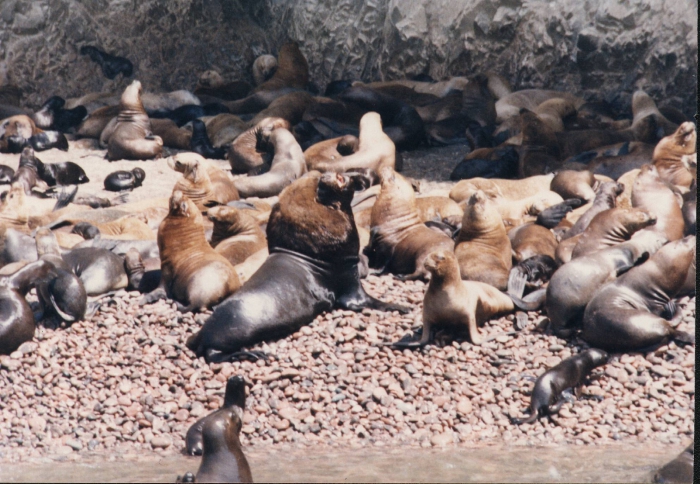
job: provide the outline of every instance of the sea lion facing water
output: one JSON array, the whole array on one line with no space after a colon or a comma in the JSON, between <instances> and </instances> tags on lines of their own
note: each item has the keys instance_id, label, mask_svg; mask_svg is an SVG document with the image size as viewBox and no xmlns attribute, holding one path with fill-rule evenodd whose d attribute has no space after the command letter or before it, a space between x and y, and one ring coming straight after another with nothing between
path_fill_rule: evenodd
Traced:
<instances>
[{"instance_id":1,"label":"sea lion facing water","mask_svg":"<svg viewBox=\"0 0 700 484\"><path fill-rule=\"evenodd\" d=\"M280 194L280 201L273 208L267 227L267 235L270 254L265 262L240 290L217 307L199 332L187 340L188 348L209 362L243 358L251 355L240 350L262 341L279 338L292 333L310 322L318 315L335 307L359 311L366 307L381 310L409 311L407 308L382 302L367 295L360 284L358 268L359 239L350 205L354 190L367 185L360 175L345 175L311 173L293 183Z\"/></svg>"},{"instance_id":2,"label":"sea lion facing water","mask_svg":"<svg viewBox=\"0 0 700 484\"><path fill-rule=\"evenodd\" d=\"M664 246L645 263L631 270L613 282L605 286L597 292L584 311L582 338L590 345L610 351L638 351L673 339L688 343L695 343L695 336L676 330L668 321L678 317L679 313L671 302L683 286L695 252L695 236L690 236L683 239L670 242Z\"/></svg>"},{"instance_id":3,"label":"sea lion facing water","mask_svg":"<svg viewBox=\"0 0 700 484\"><path fill-rule=\"evenodd\" d=\"M140 97L142 88L140 81L133 81L124 91L120 100L120 108L116 124L112 133L109 137L107 157L110 161L122 159L131 159L140 160L156 158L161 156L163 144L162 138L153 135L149 120Z\"/></svg>"},{"instance_id":4,"label":"sea lion facing water","mask_svg":"<svg viewBox=\"0 0 700 484\"><path fill-rule=\"evenodd\" d=\"M202 223L202 216L196 205L179 190L174 190L169 202L170 206L168 215L161 224L158 231L158 245L161 262L161 286L143 299L141 304L150 303L167 295L185 306L180 310L184 312L204 309L218 303L240 288L240 283L232 265L222 256L212 249L206 240Z\"/></svg>"},{"instance_id":5,"label":"sea lion facing water","mask_svg":"<svg viewBox=\"0 0 700 484\"><path fill-rule=\"evenodd\" d=\"M535 383L532 393L530 408L530 417L523 419L510 418L512 422L516 424L531 423L543 416L556 414L565 401L560 400L562 392L580 385L593 369L607 363L609 355L604 351L597 349L588 349L563 361L540 376Z\"/></svg>"},{"instance_id":6,"label":"sea lion facing water","mask_svg":"<svg viewBox=\"0 0 700 484\"><path fill-rule=\"evenodd\" d=\"M692 182L697 177L697 173L693 173L683 164L682 159L683 155L691 155L696 152L696 144L697 136L695 124L691 122L684 122L673 134L662 139L656 146L653 153L653 164L657 169L660 178L674 185L685 187L689 187Z\"/></svg>"},{"instance_id":7,"label":"sea lion facing water","mask_svg":"<svg viewBox=\"0 0 700 484\"><path fill-rule=\"evenodd\" d=\"M385 167L380 170L381 184L381 191L371 210L371 222L370 243L365 252L369 259L370 267L379 268L391 273L404 275L404 279L426 278L427 274L423 261L432 251L440 249L453 250L454 242L451 238L428 228L419 217L414 190L410 183L390 167Z\"/></svg>"}]
</instances>

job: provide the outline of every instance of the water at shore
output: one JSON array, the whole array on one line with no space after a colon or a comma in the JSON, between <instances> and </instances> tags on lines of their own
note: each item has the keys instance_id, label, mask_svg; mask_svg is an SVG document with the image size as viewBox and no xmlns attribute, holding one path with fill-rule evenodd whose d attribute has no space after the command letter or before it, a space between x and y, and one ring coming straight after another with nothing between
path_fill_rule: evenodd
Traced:
<instances>
[{"instance_id":1,"label":"water at shore","mask_svg":"<svg viewBox=\"0 0 700 484\"><path fill-rule=\"evenodd\" d=\"M393 447L377 449L331 449L255 450L246 452L256 482L555 482L648 482L653 471L680 453L687 444L662 447L656 444L652 446L613 445L589 447L580 446L534 447L493 447L471 448L459 447L440 450ZM49 458L17 464L0 464L0 482L174 482L176 476L189 470L196 472L200 459L178 455L158 456L129 455L107 458L103 455L85 457L76 462L58 461Z\"/></svg>"}]
</instances>

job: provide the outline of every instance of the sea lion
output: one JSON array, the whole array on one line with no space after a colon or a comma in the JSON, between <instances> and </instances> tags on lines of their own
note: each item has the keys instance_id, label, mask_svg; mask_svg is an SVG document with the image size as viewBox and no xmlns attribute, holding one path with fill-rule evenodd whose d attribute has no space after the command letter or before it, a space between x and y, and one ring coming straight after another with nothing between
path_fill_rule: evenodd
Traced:
<instances>
[{"instance_id":1,"label":"sea lion","mask_svg":"<svg viewBox=\"0 0 700 484\"><path fill-rule=\"evenodd\" d=\"M207 116L214 116L220 114L229 112L228 108L219 102L214 102L201 105L199 104L186 104L173 109L161 109L148 112L150 119L166 119L170 120L179 128L199 118Z\"/></svg>"},{"instance_id":2,"label":"sea lion","mask_svg":"<svg viewBox=\"0 0 700 484\"><path fill-rule=\"evenodd\" d=\"M28 291L41 279L48 276L54 266L46 261L41 260L30 263L11 275L0 277L0 354L9 354L15 351L23 343L32 339L35 331L35 322L33 313L25 298Z\"/></svg>"},{"instance_id":3,"label":"sea lion","mask_svg":"<svg viewBox=\"0 0 700 484\"><path fill-rule=\"evenodd\" d=\"M255 197L263 198L277 195L287 186L306 172L306 164L302 150L294 137L287 129L277 128L272 131L262 130L258 131L258 137L263 148L271 150L273 157L269 171L261 175L244 177L234 180L233 184L242 198Z\"/></svg>"},{"instance_id":4,"label":"sea lion","mask_svg":"<svg viewBox=\"0 0 700 484\"><path fill-rule=\"evenodd\" d=\"M261 55L256 58L253 64L252 69L253 77L256 85L259 86L272 77L277 69L278 65L277 58L271 55Z\"/></svg>"},{"instance_id":5,"label":"sea lion","mask_svg":"<svg viewBox=\"0 0 700 484\"><path fill-rule=\"evenodd\" d=\"M482 191L477 191L469 199L466 205L462 222L462 226L456 239L455 252L459 265L462 279L483 282L491 285L501 290L507 290L507 283L512 264L512 247L502 220L494 203Z\"/></svg>"},{"instance_id":6,"label":"sea lion","mask_svg":"<svg viewBox=\"0 0 700 484\"><path fill-rule=\"evenodd\" d=\"M196 476L196 482L253 482L249 465L242 451L239 436L242 426L246 400L244 379L239 376L233 376L228 379L225 392L224 403L220 409L200 419L191 426L186 435L186 445L187 453L191 455L202 455L202 461Z\"/></svg>"},{"instance_id":7,"label":"sea lion","mask_svg":"<svg viewBox=\"0 0 700 484\"><path fill-rule=\"evenodd\" d=\"M245 97L252 90L252 86L247 81L238 80L226 83L219 72L213 70L209 70L202 73L199 77L195 88L193 94L204 102L212 98L228 101L234 101Z\"/></svg>"},{"instance_id":8,"label":"sea lion","mask_svg":"<svg viewBox=\"0 0 700 484\"><path fill-rule=\"evenodd\" d=\"M110 161L122 159L134 159L139 160L156 158L161 156L163 144L162 138L152 135L150 121L147 115L140 97L142 88L140 81L133 81L124 91L121 97L119 114L113 132L109 137L107 157Z\"/></svg>"},{"instance_id":9,"label":"sea lion","mask_svg":"<svg viewBox=\"0 0 700 484\"><path fill-rule=\"evenodd\" d=\"M557 132L565 131L563 119L575 114L576 112L576 104L569 99L557 98L553 98L545 101L538 105L533 111L552 131Z\"/></svg>"},{"instance_id":10,"label":"sea lion","mask_svg":"<svg viewBox=\"0 0 700 484\"><path fill-rule=\"evenodd\" d=\"M479 346L483 341L477 326L499 315L514 310L513 300L489 284L473 281L465 281L461 279L459 265L454 253L450 250L437 250L429 254L424 261L425 270L432 274L423 301L423 327L421 339L417 342L399 342L392 344L393 348L420 347L432 342L436 328L446 327L459 333L466 333L471 343Z\"/></svg>"},{"instance_id":11,"label":"sea lion","mask_svg":"<svg viewBox=\"0 0 700 484\"><path fill-rule=\"evenodd\" d=\"M623 193L624 187L622 184L615 182L606 182L599 185L592 203L588 210L579 217L571 228L565 231L559 240L562 241L583 233L595 216L602 212L616 207L616 197Z\"/></svg>"},{"instance_id":12,"label":"sea lion","mask_svg":"<svg viewBox=\"0 0 700 484\"><path fill-rule=\"evenodd\" d=\"M563 204L564 200L557 193L546 190L535 195L517 200L510 200L504 197L497 196L491 199L495 205L504 225L508 228L518 226L531 221L535 221L535 217L543 211L553 206Z\"/></svg>"},{"instance_id":13,"label":"sea lion","mask_svg":"<svg viewBox=\"0 0 700 484\"><path fill-rule=\"evenodd\" d=\"M357 150L353 154L343 157L338 160L321 161L314 164L314 169L322 172L331 171L338 173L342 173L354 170L369 169L377 173L384 167L390 167L392 171L396 169L396 147L388 135L383 131L381 116L375 112L368 112L360 119L360 130Z\"/></svg>"},{"instance_id":14,"label":"sea lion","mask_svg":"<svg viewBox=\"0 0 700 484\"><path fill-rule=\"evenodd\" d=\"M521 262L531 257L538 255L545 255L554 258L556 249L558 243L552 231L536 223L526 223L507 232L511 243L513 259L517 262Z\"/></svg>"},{"instance_id":15,"label":"sea lion","mask_svg":"<svg viewBox=\"0 0 700 484\"><path fill-rule=\"evenodd\" d=\"M621 150L622 154L612 155L604 155L592 158L587 166L588 170L597 175L603 175L619 181L621 176L632 170L641 168L644 164L648 164L652 162L652 157L655 146L649 143L635 142L629 142L626 149Z\"/></svg>"},{"instance_id":16,"label":"sea lion","mask_svg":"<svg viewBox=\"0 0 700 484\"><path fill-rule=\"evenodd\" d=\"M10 167L6 165L0 165L0 184L10 184L13 177L14 177L15 171Z\"/></svg>"},{"instance_id":17,"label":"sea lion","mask_svg":"<svg viewBox=\"0 0 700 484\"><path fill-rule=\"evenodd\" d=\"M250 121L250 125L254 125L266 118L273 118L278 117L287 120L292 126L302 121L304 114L308 107L316 102L315 98L306 91L294 91L283 95L276 98L266 107L255 115Z\"/></svg>"},{"instance_id":18,"label":"sea lion","mask_svg":"<svg viewBox=\"0 0 700 484\"><path fill-rule=\"evenodd\" d=\"M125 77L130 77L133 72L133 64L128 59L110 54L100 50L93 46L83 46L80 50L80 55L88 55L91 60L100 66L101 69L104 76L111 80L113 80L120 72Z\"/></svg>"},{"instance_id":19,"label":"sea lion","mask_svg":"<svg viewBox=\"0 0 700 484\"><path fill-rule=\"evenodd\" d=\"M43 163L37 158L38 164L38 175L49 187L60 186L83 184L90 181L85 172L79 165L73 162L47 163Z\"/></svg>"},{"instance_id":20,"label":"sea lion","mask_svg":"<svg viewBox=\"0 0 700 484\"><path fill-rule=\"evenodd\" d=\"M512 267L509 277L507 291L510 296L514 296L518 298L522 298L526 290L529 292L539 289L548 283L558 266L553 257L546 255L535 255L521 261L516 265ZM522 289L516 282L519 278L523 278Z\"/></svg>"},{"instance_id":21,"label":"sea lion","mask_svg":"<svg viewBox=\"0 0 700 484\"><path fill-rule=\"evenodd\" d=\"M655 165L644 165L635 179L632 189L631 200L632 207L652 213L656 216L657 222L651 230L661 233L670 241L674 241L683 237L684 229L684 221L681 209L682 202L682 196L677 192L666 182L661 179Z\"/></svg>"},{"instance_id":22,"label":"sea lion","mask_svg":"<svg viewBox=\"0 0 700 484\"><path fill-rule=\"evenodd\" d=\"M693 180L697 179L697 174L690 171L682 162L683 155L691 155L696 152L696 146L697 136L695 124L691 122L685 122L671 135L663 138L656 146L653 153L653 164L657 169L660 178L674 185L685 187L689 187Z\"/></svg>"},{"instance_id":23,"label":"sea lion","mask_svg":"<svg viewBox=\"0 0 700 484\"><path fill-rule=\"evenodd\" d=\"M158 245L161 262L161 286L156 290L144 297L141 304L150 303L166 296L176 300L183 305L182 312L201 310L216 304L240 288L240 283L232 265L209 245L205 237L201 213L194 203L179 190L174 190L170 200L169 214L160 225L158 232Z\"/></svg>"},{"instance_id":24,"label":"sea lion","mask_svg":"<svg viewBox=\"0 0 700 484\"><path fill-rule=\"evenodd\" d=\"M81 280L71 270L61 256L55 235L49 229L41 228L36 232L36 247L39 258L48 262L54 266L51 278L40 280L36 283L37 295L43 311L42 324L46 327L57 327L56 318L60 321L71 324L84 318L87 310L87 293Z\"/></svg>"},{"instance_id":25,"label":"sea lion","mask_svg":"<svg viewBox=\"0 0 700 484\"><path fill-rule=\"evenodd\" d=\"M123 266L123 261L119 256L108 250L94 247L86 247L84 248L75 248L63 254L63 259L69 267L81 280L88 296L95 296L127 287L128 279Z\"/></svg>"},{"instance_id":26,"label":"sea lion","mask_svg":"<svg viewBox=\"0 0 700 484\"><path fill-rule=\"evenodd\" d=\"M356 152L359 147L359 139L351 134L346 136L333 138L321 141L310 146L304 151L304 155L307 165L307 170L318 170L317 165L321 163L330 163L341 160L343 156L347 156Z\"/></svg>"},{"instance_id":27,"label":"sea lion","mask_svg":"<svg viewBox=\"0 0 700 484\"><path fill-rule=\"evenodd\" d=\"M697 203L697 181L693 180L688 193L684 195L684 200L682 208L682 213L684 221L685 229L684 235L691 235L696 233L697 229L696 221Z\"/></svg>"},{"instance_id":28,"label":"sea lion","mask_svg":"<svg viewBox=\"0 0 700 484\"><path fill-rule=\"evenodd\" d=\"M658 109L655 102L653 100L647 93L642 90L639 90L634 92L632 99L633 124L639 120L652 115L656 125L662 130L664 136L672 135L679 126L665 118Z\"/></svg>"},{"instance_id":29,"label":"sea lion","mask_svg":"<svg viewBox=\"0 0 700 484\"><path fill-rule=\"evenodd\" d=\"M450 176L450 180L455 181L480 177L489 179L490 178L509 179L518 178L519 172L518 168L519 156L515 147L509 145L494 149L484 148L477 149L467 154L461 162L455 167Z\"/></svg>"},{"instance_id":30,"label":"sea lion","mask_svg":"<svg viewBox=\"0 0 700 484\"><path fill-rule=\"evenodd\" d=\"M210 244L218 253L222 255L234 266L242 263L250 256L258 251L267 247L267 242L265 234L256 221L247 211L225 206L210 208L207 213L208 218L214 223Z\"/></svg>"},{"instance_id":31,"label":"sea lion","mask_svg":"<svg viewBox=\"0 0 700 484\"><path fill-rule=\"evenodd\" d=\"M19 160L19 165L12 178L9 184L16 184L22 187L26 195L31 195L33 187L38 186L41 188L48 188L48 185L43 181L39 175L40 166L44 164L35 156L34 150L30 147L24 147Z\"/></svg>"},{"instance_id":32,"label":"sea lion","mask_svg":"<svg viewBox=\"0 0 700 484\"><path fill-rule=\"evenodd\" d=\"M451 190L449 196L458 203L465 201L470 198L472 194L479 190L491 197L501 196L509 200L518 200L538 194L544 191L548 191L551 184L554 174L541 175L531 176L524 179L515 180L505 179L495 179L475 178L458 182Z\"/></svg>"},{"instance_id":33,"label":"sea lion","mask_svg":"<svg viewBox=\"0 0 700 484\"><path fill-rule=\"evenodd\" d=\"M119 112L119 105L102 107L89 114L76 129L76 135L81 137L99 139L102 132L112 119L118 116Z\"/></svg>"},{"instance_id":34,"label":"sea lion","mask_svg":"<svg viewBox=\"0 0 700 484\"><path fill-rule=\"evenodd\" d=\"M124 256L124 265L129 281L128 289L132 290L136 290L142 293L149 293L156 289L160 284L161 274L160 260L153 258L144 261L139 251L135 248L131 247Z\"/></svg>"},{"instance_id":35,"label":"sea lion","mask_svg":"<svg viewBox=\"0 0 700 484\"><path fill-rule=\"evenodd\" d=\"M227 149L224 147L214 148L207 134L207 129L205 123L198 119L192 120L192 131L190 143L190 150L206 158L213 159L226 159Z\"/></svg>"},{"instance_id":36,"label":"sea lion","mask_svg":"<svg viewBox=\"0 0 700 484\"><path fill-rule=\"evenodd\" d=\"M195 153L180 153L168 159L168 167L183 174L183 177L176 182L174 189L180 191L202 211L206 211L207 207L214 205L224 205L233 200L238 200L240 196L236 183L230 179L226 173L222 170L206 161L203 157Z\"/></svg>"},{"instance_id":37,"label":"sea lion","mask_svg":"<svg viewBox=\"0 0 700 484\"><path fill-rule=\"evenodd\" d=\"M235 139L231 144L228 151L227 158L231 166L232 172L237 173L247 173L260 167L266 163L264 155L257 149L259 140L266 139L262 134L267 134L278 128L291 129L289 122L281 118L268 118L262 120L252 128L249 129Z\"/></svg>"},{"instance_id":38,"label":"sea lion","mask_svg":"<svg viewBox=\"0 0 700 484\"><path fill-rule=\"evenodd\" d=\"M578 198L586 202L592 201L596 197L595 189L598 183L592 172L585 170L581 171L563 170L556 173L550 184L550 190L556 192L564 199Z\"/></svg>"},{"instance_id":39,"label":"sea lion","mask_svg":"<svg viewBox=\"0 0 700 484\"><path fill-rule=\"evenodd\" d=\"M132 190L141 186L146 175L144 170L137 167L130 171L125 171L121 170L110 173L104 180L104 186L105 190L112 191Z\"/></svg>"},{"instance_id":40,"label":"sea lion","mask_svg":"<svg viewBox=\"0 0 700 484\"><path fill-rule=\"evenodd\" d=\"M591 221L589 225L581 234L571 254L572 259L618 244L630 239L634 233L659 222L656 216L640 209L634 209L612 208L604 211L596 215Z\"/></svg>"},{"instance_id":41,"label":"sea lion","mask_svg":"<svg viewBox=\"0 0 700 484\"><path fill-rule=\"evenodd\" d=\"M117 240L156 240L155 234L146 223L143 219L137 216L127 215L117 219L102 223L98 223L96 227L103 237L110 239Z\"/></svg>"},{"instance_id":42,"label":"sea lion","mask_svg":"<svg viewBox=\"0 0 700 484\"><path fill-rule=\"evenodd\" d=\"M233 114L220 114L205 120L207 134L213 147L227 147L247 129L247 124L239 117Z\"/></svg>"},{"instance_id":43,"label":"sea lion","mask_svg":"<svg viewBox=\"0 0 700 484\"><path fill-rule=\"evenodd\" d=\"M44 131L36 126L33 120L28 115L16 115L1 121L0 128L0 152L15 153L20 153L24 147L29 146L38 151L44 151L52 148L56 148L64 151L68 151L68 141L64 134L57 131Z\"/></svg>"},{"instance_id":44,"label":"sea lion","mask_svg":"<svg viewBox=\"0 0 700 484\"><path fill-rule=\"evenodd\" d=\"M34 239L30 236L12 228L6 228L4 235L4 240L2 252L2 263L7 264L22 261L34 261L38 259Z\"/></svg>"},{"instance_id":45,"label":"sea lion","mask_svg":"<svg viewBox=\"0 0 700 484\"><path fill-rule=\"evenodd\" d=\"M281 46L278 54L276 70L270 79L257 86L252 92L255 93L262 91L273 91L285 88L305 89L309 82L309 70L307 60L301 52L299 46L296 42L287 42Z\"/></svg>"},{"instance_id":46,"label":"sea lion","mask_svg":"<svg viewBox=\"0 0 700 484\"><path fill-rule=\"evenodd\" d=\"M545 308L555 334L560 337L568 337L580 327L585 308L597 290L607 283L614 280L635 265L643 262L653 254L665 243L665 239L652 232L642 231L628 241L574 259L561 266L552 276L546 290Z\"/></svg>"},{"instance_id":47,"label":"sea lion","mask_svg":"<svg viewBox=\"0 0 700 484\"><path fill-rule=\"evenodd\" d=\"M88 114L87 109L83 106L77 106L72 109L63 109L65 104L65 100L59 96L51 96L34 115L33 118L38 128L46 129L52 129L63 132L67 132L74 127L78 126Z\"/></svg>"},{"instance_id":48,"label":"sea lion","mask_svg":"<svg viewBox=\"0 0 700 484\"><path fill-rule=\"evenodd\" d=\"M163 146L183 150L190 150L191 144L192 132L186 129L180 128L171 119L158 119L149 117L149 121L151 126L151 131L153 135L161 138L163 142Z\"/></svg>"},{"instance_id":49,"label":"sea lion","mask_svg":"<svg viewBox=\"0 0 700 484\"><path fill-rule=\"evenodd\" d=\"M550 99L559 98L572 103L575 108L582 106L585 102L583 99L569 93L557 91L537 89L527 89L509 93L504 95L496 101L495 108L497 115L496 121L500 123L511 117L519 115L521 109L524 108L533 111L544 102Z\"/></svg>"},{"instance_id":50,"label":"sea lion","mask_svg":"<svg viewBox=\"0 0 700 484\"><path fill-rule=\"evenodd\" d=\"M402 176L394 171L389 165L380 169L381 190L371 210L371 220L370 243L364 252L369 259L369 266L373 268L381 268L383 271L401 275L407 280L426 278L427 272L423 262L431 252L441 249L453 251L455 242L449 237L428 228L419 217L414 190L410 183Z\"/></svg>"},{"instance_id":51,"label":"sea lion","mask_svg":"<svg viewBox=\"0 0 700 484\"><path fill-rule=\"evenodd\" d=\"M687 334L676 329L669 323L669 319L676 319L680 312L670 303L683 286L695 252L695 235L666 244L645 263L632 269L613 282L600 289L588 304L584 313L582 337L589 345L616 352L636 351L666 342L672 339L693 344L695 340L694 334Z\"/></svg>"},{"instance_id":52,"label":"sea lion","mask_svg":"<svg viewBox=\"0 0 700 484\"><path fill-rule=\"evenodd\" d=\"M313 172L296 181L282 191L279 203L274 206L267 227L269 255L265 262L240 290L217 307L199 332L187 340L187 347L207 361L225 361L249 357L251 353L241 352L242 348L264 341L285 336L308 324L318 315L335 307L357 311L367 307L380 310L407 312L406 308L374 299L365 293L360 282L358 270L359 240L350 205L355 189L367 185L360 175L320 174Z\"/></svg>"},{"instance_id":53,"label":"sea lion","mask_svg":"<svg viewBox=\"0 0 700 484\"><path fill-rule=\"evenodd\" d=\"M581 385L592 370L607 363L609 356L606 352L596 348L592 348L581 352L564 360L560 363L547 371L536 380L532 393L530 408L530 416L525 419L511 418L511 422L515 424L532 423L540 417L554 415L559 411L565 400L561 400L561 396L564 391Z\"/></svg>"},{"instance_id":54,"label":"sea lion","mask_svg":"<svg viewBox=\"0 0 700 484\"><path fill-rule=\"evenodd\" d=\"M680 484L693 482L694 478L694 440L683 452L674 459L666 464L654 473L653 480L654 484Z\"/></svg>"}]
</instances>

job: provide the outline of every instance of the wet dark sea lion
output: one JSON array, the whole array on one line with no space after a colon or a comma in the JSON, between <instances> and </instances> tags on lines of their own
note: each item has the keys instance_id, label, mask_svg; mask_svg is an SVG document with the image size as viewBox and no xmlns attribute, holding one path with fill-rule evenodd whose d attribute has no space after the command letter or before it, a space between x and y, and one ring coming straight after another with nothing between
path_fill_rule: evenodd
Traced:
<instances>
[{"instance_id":1,"label":"wet dark sea lion","mask_svg":"<svg viewBox=\"0 0 700 484\"><path fill-rule=\"evenodd\" d=\"M317 315L336 307L358 311L365 307L389 311L407 311L407 308L382 302L367 295L360 284L358 268L359 237L352 214L350 203L357 186L365 186L366 181L357 176L312 173L293 183L280 194L280 201L273 208L267 227L267 235L270 254L264 263L239 291L218 306L199 332L186 341L188 348L209 362L229 360L248 357L241 349L259 342L284 337L311 322Z\"/></svg>"},{"instance_id":2,"label":"wet dark sea lion","mask_svg":"<svg viewBox=\"0 0 700 484\"><path fill-rule=\"evenodd\" d=\"M9 354L16 350L21 344L32 339L35 331L35 324L33 312L25 299L27 292L42 278L47 277L54 266L46 261L37 261L27 265L12 275L0 277L0 354Z\"/></svg>"},{"instance_id":3,"label":"wet dark sea lion","mask_svg":"<svg viewBox=\"0 0 700 484\"><path fill-rule=\"evenodd\" d=\"M695 477L694 472L694 440L682 453L659 469L653 476L653 482L656 484L680 484L693 482Z\"/></svg>"},{"instance_id":4,"label":"wet dark sea lion","mask_svg":"<svg viewBox=\"0 0 700 484\"><path fill-rule=\"evenodd\" d=\"M224 147L214 148L207 134L207 130L204 122L198 119L192 120L192 134L190 144L190 149L199 154L205 158L214 159L226 159L227 149Z\"/></svg>"},{"instance_id":5,"label":"wet dark sea lion","mask_svg":"<svg viewBox=\"0 0 700 484\"><path fill-rule=\"evenodd\" d=\"M50 187L72 185L88 183L90 181L85 172L78 164L71 162L62 162L58 163L41 163L38 168L38 173L41 179Z\"/></svg>"},{"instance_id":6,"label":"wet dark sea lion","mask_svg":"<svg viewBox=\"0 0 700 484\"><path fill-rule=\"evenodd\" d=\"M454 251L454 242L451 237L428 228L420 218L413 187L404 177L397 173L390 167L383 167L379 173L381 180L381 190L371 210L371 220L370 243L365 252L369 259L369 267L380 268L384 271L400 275L405 279L426 278L427 272L423 262L432 251L443 249Z\"/></svg>"},{"instance_id":7,"label":"wet dark sea lion","mask_svg":"<svg viewBox=\"0 0 700 484\"><path fill-rule=\"evenodd\" d=\"M553 274L547 287L545 305L553 332L560 337L569 337L580 327L586 306L601 287L605 284L612 281L636 265L645 261L665 243L665 239L652 232L644 232L637 235L631 240L572 260L563 265Z\"/></svg>"},{"instance_id":8,"label":"wet dark sea lion","mask_svg":"<svg viewBox=\"0 0 700 484\"><path fill-rule=\"evenodd\" d=\"M153 135L149 119L141 100L141 85L140 81L133 81L125 90L121 97L119 114L111 136L109 136L107 157L110 161L122 159L133 159L137 160L157 158L161 156L163 144L162 138Z\"/></svg>"},{"instance_id":9,"label":"wet dark sea lion","mask_svg":"<svg viewBox=\"0 0 700 484\"><path fill-rule=\"evenodd\" d=\"M149 303L166 296L176 300L184 306L181 310L184 312L204 309L216 304L240 288L240 282L232 265L212 248L206 240L200 211L191 200L178 190L174 190L170 200L169 215L161 222L158 232L158 245L161 261L161 287L145 297L141 303Z\"/></svg>"},{"instance_id":10,"label":"wet dark sea lion","mask_svg":"<svg viewBox=\"0 0 700 484\"><path fill-rule=\"evenodd\" d=\"M74 127L78 126L88 115L87 109L82 105L74 107L73 109L62 109L65 104L65 100L59 96L51 96L34 115L34 119L38 127L44 129L52 129L63 132L67 132Z\"/></svg>"},{"instance_id":11,"label":"wet dark sea lion","mask_svg":"<svg viewBox=\"0 0 700 484\"><path fill-rule=\"evenodd\" d=\"M104 188L109 191L113 191L132 190L141 186L146 175L144 170L137 167L130 171L124 171L122 170L111 173L104 179Z\"/></svg>"},{"instance_id":12,"label":"wet dark sea lion","mask_svg":"<svg viewBox=\"0 0 700 484\"><path fill-rule=\"evenodd\" d=\"M85 288L86 293L90 296L95 296L127 287L128 279L123 266L123 260L117 255L105 249L90 247L76 248L63 254L63 259L74 273L79 277Z\"/></svg>"},{"instance_id":13,"label":"wet dark sea lion","mask_svg":"<svg viewBox=\"0 0 700 484\"><path fill-rule=\"evenodd\" d=\"M4 165L0 165L0 184L10 184L15 172L11 167Z\"/></svg>"},{"instance_id":14,"label":"wet dark sea lion","mask_svg":"<svg viewBox=\"0 0 700 484\"><path fill-rule=\"evenodd\" d=\"M540 376L535 383L532 393L530 408L530 416L525 419L510 418L513 424L533 423L538 417L556 414L565 401L560 399L563 391L574 388L581 384L593 369L607 363L609 355L604 351L597 349L588 349L563 361Z\"/></svg>"},{"instance_id":15,"label":"wet dark sea lion","mask_svg":"<svg viewBox=\"0 0 700 484\"><path fill-rule=\"evenodd\" d=\"M632 269L612 283L605 286L597 292L586 308L584 315L582 337L589 345L611 351L637 351L667 342L672 339L693 344L695 336L676 330L668 321L679 317L677 309L670 303L683 286L695 252L695 236L690 236L665 245L645 263L638 267Z\"/></svg>"},{"instance_id":16,"label":"wet dark sea lion","mask_svg":"<svg viewBox=\"0 0 700 484\"><path fill-rule=\"evenodd\" d=\"M133 64L128 59L110 54L100 50L93 46L83 46L80 50L80 55L88 55L92 61L99 65L105 77L112 80L120 73L125 77L130 77L133 72Z\"/></svg>"},{"instance_id":17,"label":"wet dark sea lion","mask_svg":"<svg viewBox=\"0 0 700 484\"><path fill-rule=\"evenodd\" d=\"M466 155L463 160L455 167L450 176L450 180L455 181L479 177L484 178L490 178L509 179L518 178L518 166L519 156L517 150L512 146L505 146L497 149L480 148Z\"/></svg>"},{"instance_id":18,"label":"wet dark sea lion","mask_svg":"<svg viewBox=\"0 0 700 484\"><path fill-rule=\"evenodd\" d=\"M220 409L204 417L191 426L186 435L186 443L187 453L191 455L202 455L202 461L196 475L196 482L253 482L250 467L241 448L239 437L242 426L242 421L246 398L245 393L245 380L239 376L232 376L227 382L223 406Z\"/></svg>"},{"instance_id":19,"label":"wet dark sea lion","mask_svg":"<svg viewBox=\"0 0 700 484\"><path fill-rule=\"evenodd\" d=\"M481 345L482 339L478 330L478 326L498 315L514 310L513 300L489 284L473 281L465 281L461 278L457 259L451 250L437 250L429 254L424 263L426 270L432 275L423 302L423 330L420 342L394 343L393 347L398 348L423 346L432 341L436 328L447 328L458 334L465 334L474 345Z\"/></svg>"}]
</instances>

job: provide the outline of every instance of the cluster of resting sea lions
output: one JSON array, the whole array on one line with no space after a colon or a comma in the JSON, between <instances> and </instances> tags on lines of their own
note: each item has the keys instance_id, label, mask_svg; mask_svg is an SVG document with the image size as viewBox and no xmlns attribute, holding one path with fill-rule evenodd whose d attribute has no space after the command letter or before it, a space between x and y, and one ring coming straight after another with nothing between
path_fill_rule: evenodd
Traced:
<instances>
[{"instance_id":1,"label":"cluster of resting sea lions","mask_svg":"<svg viewBox=\"0 0 700 484\"><path fill-rule=\"evenodd\" d=\"M11 185L0 201L0 219L4 236L0 289L0 353L8 354L33 337L36 322L55 328L89 317L99 308L99 297L126 288L144 293L141 305L170 297L182 311L214 310L201 329L187 340L187 348L210 363L267 357L250 349L254 344L288 336L333 308L407 312L411 309L376 299L365 292L360 280L371 272L429 281L423 302L423 328L390 345L396 349L417 348L457 336L478 345L485 341L478 328L493 317L519 310L546 312L551 332L563 338L579 337L591 346L542 374L534 385L529 418L511 418L517 424L557 413L571 389L583 384L592 370L609 362L610 353L646 351L673 340L680 344L694 344L694 335L676 329L682 315L676 298L695 295L696 127L675 108L660 109L645 91L633 93L630 119L622 107L562 92L534 89L513 92L502 76L481 74L436 82L428 79L365 83L343 80L330 82L323 96L309 79L308 64L296 43L282 45L278 58L263 55L253 64L255 88L244 81L226 82L215 70L203 73L194 92L145 93L135 80L121 94L93 93L72 100L53 95L37 112L22 112L16 87L0 87L0 152L20 154L19 168L0 167L1 181ZM184 476L185 482L252 480L238 437L245 400L245 380L238 376L229 379L223 408L195 423L187 434L187 452L204 456L198 473ZM105 189L119 193L112 199L78 195L78 187L89 180L78 163L43 163L36 153L48 148L69 149L69 142L95 139L109 160L147 160L168 156L168 166L182 175L169 198L128 203L128 192L148 185L143 168L113 172L104 181ZM453 169L453 189L421 197L419 182L401 175L403 149L459 143L467 144L471 151ZM105 76L132 75L131 62L87 46L80 51L99 64ZM35 314L24 297L34 287L40 306ZM232 173L221 169L210 159L227 159ZM518 313L516 327L527 321Z\"/></svg>"}]
</instances>

